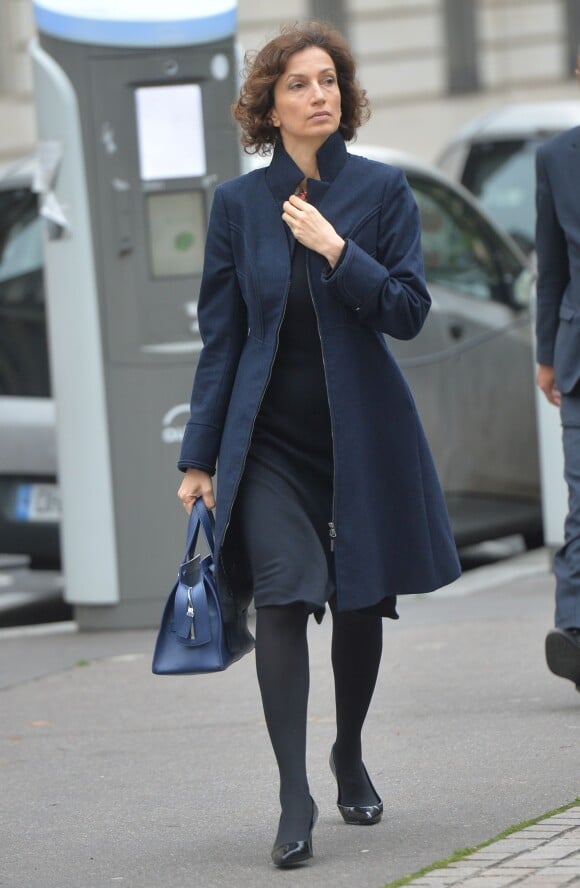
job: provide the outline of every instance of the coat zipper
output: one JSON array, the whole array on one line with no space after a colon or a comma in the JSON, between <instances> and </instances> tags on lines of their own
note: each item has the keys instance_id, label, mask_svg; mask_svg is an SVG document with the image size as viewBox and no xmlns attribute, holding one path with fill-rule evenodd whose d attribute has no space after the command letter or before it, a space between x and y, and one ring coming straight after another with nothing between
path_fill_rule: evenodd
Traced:
<instances>
[{"instance_id":1,"label":"coat zipper","mask_svg":"<svg viewBox=\"0 0 580 888\"><path fill-rule=\"evenodd\" d=\"M321 352L329 409L333 455L333 484L332 507L331 521L328 522L330 542L330 551L334 553L335 543L337 536L337 532L335 522L335 500L336 478L336 464L335 443L332 412L329 393L327 371L322 340L319 315L313 295L311 284L308 260L308 253L306 256L306 268L308 287L316 319L320 343Z\"/></svg>"},{"instance_id":2,"label":"coat zipper","mask_svg":"<svg viewBox=\"0 0 580 888\"><path fill-rule=\"evenodd\" d=\"M267 379L251 425L250 433L243 457L241 469L238 478L231 501L227 519L222 536L222 545L220 548L220 561L223 575L227 578L227 575L221 552L231 520L231 516L238 491L244 471L248 453L252 442L254 428L270 381L279 347L279 341L281 328L285 317L291 280L289 278L285 294L282 314L276 332L276 344Z\"/></svg>"},{"instance_id":3,"label":"coat zipper","mask_svg":"<svg viewBox=\"0 0 580 888\"><path fill-rule=\"evenodd\" d=\"M335 525L333 521L328 523L329 528L330 544L330 551L333 552L335 545L335 540L337 536ZM333 513L334 511L334 489L333 491Z\"/></svg>"}]
</instances>

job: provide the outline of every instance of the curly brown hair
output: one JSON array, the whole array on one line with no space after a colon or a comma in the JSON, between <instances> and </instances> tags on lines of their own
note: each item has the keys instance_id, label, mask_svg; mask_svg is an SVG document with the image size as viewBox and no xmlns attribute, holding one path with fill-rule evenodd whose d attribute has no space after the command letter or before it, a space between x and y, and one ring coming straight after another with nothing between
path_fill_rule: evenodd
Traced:
<instances>
[{"instance_id":1,"label":"curly brown hair","mask_svg":"<svg viewBox=\"0 0 580 888\"><path fill-rule=\"evenodd\" d=\"M244 80L238 101L232 105L232 112L242 129L241 143L246 153L266 155L271 151L280 135L270 119L270 113L274 104L274 88L277 81L286 68L289 58L295 53L313 46L322 48L331 58L336 69L338 85L340 91L342 115L339 130L345 141L353 140L356 129L370 117L368 97L356 78L356 66L351 52L343 35L331 25L316 20L304 23L284 26L279 35L271 40L259 51L248 51L245 56Z\"/></svg>"}]
</instances>

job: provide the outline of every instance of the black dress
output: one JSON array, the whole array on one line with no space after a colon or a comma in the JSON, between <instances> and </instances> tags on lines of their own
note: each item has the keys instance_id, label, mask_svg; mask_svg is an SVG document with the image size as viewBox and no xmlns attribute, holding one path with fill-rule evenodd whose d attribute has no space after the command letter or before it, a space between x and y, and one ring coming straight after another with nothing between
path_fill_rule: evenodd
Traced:
<instances>
[{"instance_id":1,"label":"black dress","mask_svg":"<svg viewBox=\"0 0 580 888\"><path fill-rule=\"evenodd\" d=\"M236 499L232 520L234 531L252 585L255 607L302 602L319 622L323 618L326 603L334 593L334 565L332 551L331 526L333 510L333 447L330 411L318 324L307 280L305 247L297 243L293 255L290 289L271 376L256 421L244 471ZM387 608L383 602L382 615L396 617L395 598L391 598Z\"/></svg>"}]
</instances>

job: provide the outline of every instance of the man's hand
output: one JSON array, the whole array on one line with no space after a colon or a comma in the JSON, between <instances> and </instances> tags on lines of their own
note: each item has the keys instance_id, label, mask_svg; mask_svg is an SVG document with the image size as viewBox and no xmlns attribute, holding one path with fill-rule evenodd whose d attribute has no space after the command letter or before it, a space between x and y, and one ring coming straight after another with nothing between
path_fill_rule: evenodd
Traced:
<instances>
[{"instance_id":1,"label":"man's hand","mask_svg":"<svg viewBox=\"0 0 580 888\"><path fill-rule=\"evenodd\" d=\"M537 380L537 384L550 403L558 407L561 405L561 394L555 384L554 369L552 365L538 365Z\"/></svg>"}]
</instances>

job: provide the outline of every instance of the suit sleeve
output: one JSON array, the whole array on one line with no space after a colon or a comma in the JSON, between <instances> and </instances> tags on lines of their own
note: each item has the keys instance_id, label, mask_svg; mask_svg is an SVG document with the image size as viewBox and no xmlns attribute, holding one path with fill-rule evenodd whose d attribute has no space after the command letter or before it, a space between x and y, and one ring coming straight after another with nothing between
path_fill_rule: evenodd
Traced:
<instances>
[{"instance_id":1,"label":"suit sleeve","mask_svg":"<svg viewBox=\"0 0 580 888\"><path fill-rule=\"evenodd\" d=\"M207 234L203 271L198 304L198 322L203 345L194 379L189 419L186 425L178 465L182 471L189 467L199 468L213 475L215 471L217 458L227 411L242 348L246 338L246 312L236 275L231 246L227 213L222 192L219 185L215 193Z\"/></svg>"},{"instance_id":2,"label":"suit sleeve","mask_svg":"<svg viewBox=\"0 0 580 888\"><path fill-rule=\"evenodd\" d=\"M559 321L559 311L562 298L569 281L569 268L566 238L558 219L544 153L540 147L536 155L536 207L537 211L536 232L536 244L538 271L536 321L537 361L541 364L552 366L554 362L554 350Z\"/></svg>"},{"instance_id":3,"label":"suit sleeve","mask_svg":"<svg viewBox=\"0 0 580 888\"><path fill-rule=\"evenodd\" d=\"M323 277L323 281L335 291L337 298L356 314L360 321L397 339L411 339L419 333L432 303L425 281L421 242L421 225L418 209L403 172L392 167L382 195L376 259L348 238L339 261L330 274Z\"/></svg>"}]
</instances>

